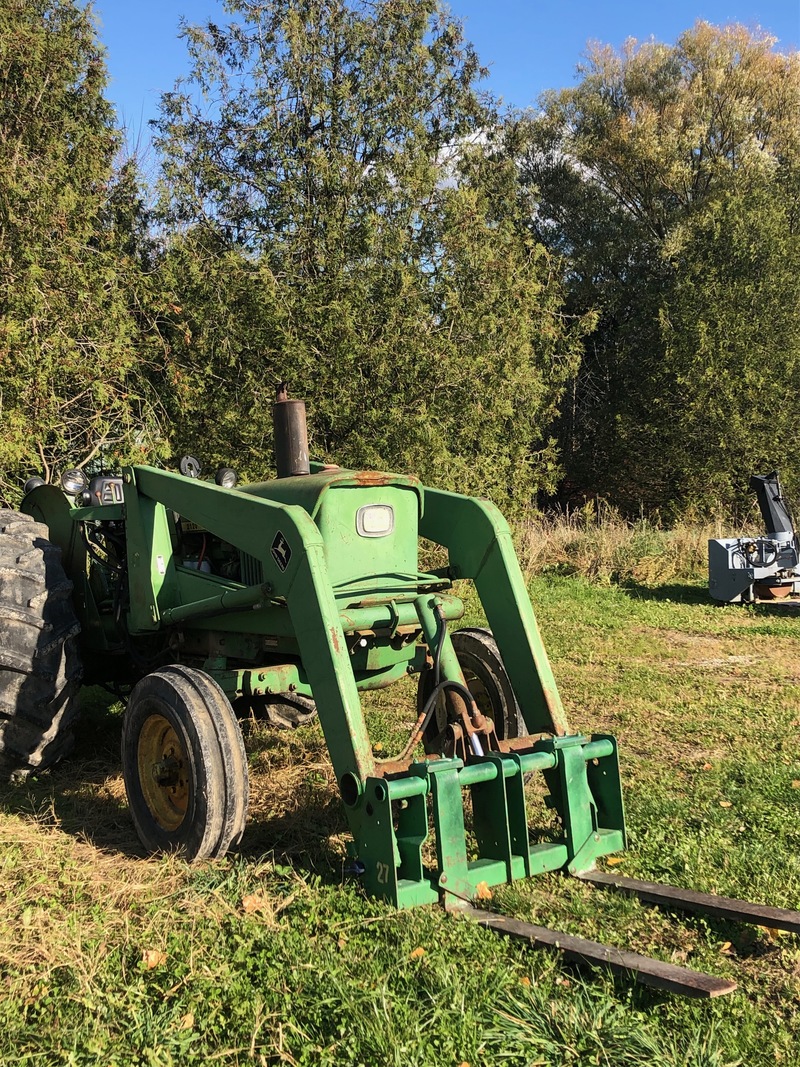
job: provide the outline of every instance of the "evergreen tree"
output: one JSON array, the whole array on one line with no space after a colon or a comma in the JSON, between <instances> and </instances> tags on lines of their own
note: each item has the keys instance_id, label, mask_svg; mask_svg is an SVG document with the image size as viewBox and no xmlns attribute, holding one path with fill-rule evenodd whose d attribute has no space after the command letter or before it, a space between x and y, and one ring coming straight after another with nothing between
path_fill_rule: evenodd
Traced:
<instances>
[{"instance_id":1,"label":"evergreen tree","mask_svg":"<svg viewBox=\"0 0 800 1067\"><path fill-rule=\"evenodd\" d=\"M59 471L110 451L122 456L143 455L151 442L152 407L140 388L135 348L138 325L131 311L130 286L137 269L123 231L132 208L130 175L115 179L113 165L119 142L112 109L104 96L106 73L91 11L74 0L0 0L0 418L0 493L8 503L17 503L23 478L38 471L53 479Z\"/></svg>"},{"instance_id":2,"label":"evergreen tree","mask_svg":"<svg viewBox=\"0 0 800 1067\"><path fill-rule=\"evenodd\" d=\"M187 446L196 440L211 460L238 460L251 476L264 475L270 443L269 413L275 381L287 378L294 394L309 399L315 453L351 465L414 470L433 482L527 502L535 488L554 484L558 458L548 430L565 379L571 369L575 342L560 316L561 293L544 250L528 233L529 206L516 181L516 166L498 117L474 88L481 71L474 52L436 0L228 0L232 24L185 28L193 63L191 84L164 97L157 142L164 159L164 218L183 232L171 239L163 270L174 292L172 326L166 333L178 431Z\"/></svg>"}]
</instances>

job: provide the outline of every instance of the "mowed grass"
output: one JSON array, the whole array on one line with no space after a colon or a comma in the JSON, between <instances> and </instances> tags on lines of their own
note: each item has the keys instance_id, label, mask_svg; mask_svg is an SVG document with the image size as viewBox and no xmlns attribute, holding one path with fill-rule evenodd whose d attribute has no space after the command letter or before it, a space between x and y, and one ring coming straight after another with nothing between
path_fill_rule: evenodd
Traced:
<instances>
[{"instance_id":1,"label":"mowed grass","mask_svg":"<svg viewBox=\"0 0 800 1067\"><path fill-rule=\"evenodd\" d=\"M573 968L433 907L399 913L365 896L347 871L345 822L318 725L291 732L247 728L254 804L240 849L228 858L191 868L175 857L143 858L126 810L118 759L121 708L92 692L73 759L39 780L3 787L0 800L0 1062L20 1064L187 1064L540 1065L583 1064L699 1067L798 1063L800 1056L800 938L700 917L677 917L555 875L503 888L490 904L498 910L739 980L731 997L703 1003L649 991L627 979ZM747 608L712 605L700 580L628 586L553 573L531 579L532 597L573 729L616 733L620 743L631 847L613 870L787 907L800 907L800 615L785 606ZM370 701L372 741L388 756L413 720L413 690L407 685ZM468 598L468 623L480 622L475 600Z\"/></svg>"}]
</instances>

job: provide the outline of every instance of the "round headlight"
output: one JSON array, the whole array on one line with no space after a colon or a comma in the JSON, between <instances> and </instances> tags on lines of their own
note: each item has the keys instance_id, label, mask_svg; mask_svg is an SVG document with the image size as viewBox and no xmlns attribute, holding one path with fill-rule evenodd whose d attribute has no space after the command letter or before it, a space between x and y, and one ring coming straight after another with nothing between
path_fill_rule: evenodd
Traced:
<instances>
[{"instance_id":1,"label":"round headlight","mask_svg":"<svg viewBox=\"0 0 800 1067\"><path fill-rule=\"evenodd\" d=\"M33 476L24 483L23 492L27 494L39 486L46 484L43 478L39 476Z\"/></svg>"},{"instance_id":2,"label":"round headlight","mask_svg":"<svg viewBox=\"0 0 800 1067\"><path fill-rule=\"evenodd\" d=\"M215 477L215 481L217 485L226 488L231 488L235 487L238 481L238 477L236 473L232 468L226 467L220 467L217 471Z\"/></svg>"},{"instance_id":3,"label":"round headlight","mask_svg":"<svg viewBox=\"0 0 800 1067\"><path fill-rule=\"evenodd\" d=\"M65 471L61 476L61 485L65 492L71 495L76 495L88 487L88 481L86 476L82 470L78 469Z\"/></svg>"}]
</instances>

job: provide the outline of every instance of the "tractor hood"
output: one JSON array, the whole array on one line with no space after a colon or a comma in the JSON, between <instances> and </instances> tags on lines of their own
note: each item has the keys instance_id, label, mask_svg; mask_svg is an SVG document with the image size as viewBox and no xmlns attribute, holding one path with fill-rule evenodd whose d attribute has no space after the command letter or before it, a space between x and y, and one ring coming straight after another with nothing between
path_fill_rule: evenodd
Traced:
<instances>
[{"instance_id":1,"label":"tractor hood","mask_svg":"<svg viewBox=\"0 0 800 1067\"><path fill-rule=\"evenodd\" d=\"M314 520L319 513L325 494L334 487L370 488L393 487L410 490L416 494L418 518L422 517L424 505L424 489L418 478L411 475L369 471L355 471L337 467L327 467L314 463L311 474L276 479L237 487L239 492L282 503L302 506Z\"/></svg>"}]
</instances>

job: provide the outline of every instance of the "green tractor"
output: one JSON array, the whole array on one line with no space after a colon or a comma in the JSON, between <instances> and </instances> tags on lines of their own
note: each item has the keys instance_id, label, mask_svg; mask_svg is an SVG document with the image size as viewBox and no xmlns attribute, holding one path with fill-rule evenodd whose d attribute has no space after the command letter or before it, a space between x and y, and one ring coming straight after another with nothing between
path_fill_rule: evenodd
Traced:
<instances>
[{"instance_id":1,"label":"green tractor","mask_svg":"<svg viewBox=\"0 0 800 1067\"><path fill-rule=\"evenodd\" d=\"M20 512L0 511L0 761L20 774L45 769L70 751L80 684L100 684L128 697L122 732L122 769L133 823L148 852L177 851L191 861L223 855L244 833L249 801L248 767L239 722L241 711L290 725L319 716L351 833L352 864L366 891L401 907L438 901L497 930L686 995L707 997L732 992L737 983L472 907L471 901L492 896L489 887L544 872L564 871L600 888L626 891L659 906L800 933L800 913L594 871L597 859L626 846L616 743L611 736L570 733L505 521L489 502L426 487L412 476L349 470L309 461L304 406L280 388L274 409L277 479L239 487L233 470L220 468L213 483L199 479L200 463L187 455L176 474L142 465L88 479L80 470L65 473L61 487L30 479ZM358 694L390 685L417 675L417 718L402 750L392 760L375 758ZM492 630L455 627L465 607L452 588L456 580L473 581ZM420 571L420 537L447 549L447 566ZM532 826L533 780L543 784L540 826Z\"/></svg>"},{"instance_id":2,"label":"green tractor","mask_svg":"<svg viewBox=\"0 0 800 1067\"><path fill-rule=\"evenodd\" d=\"M424 486L413 476L348 470L308 461L304 406L280 389L275 407L277 479L239 487L228 468L204 482L196 459L184 457L179 474L136 465L115 476L67 472L60 487L32 479L19 512L0 512L0 748L5 763L36 772L66 755L70 747L80 684L101 684L129 694L123 725L122 764L130 811L139 837L148 851L180 850L189 860L222 855L244 832L249 798L248 770L237 711L252 708L287 723L318 714L352 835L353 862L367 890L401 907L443 899L454 907L471 900L480 888L551 870L588 871L599 857L626 846L616 747L613 737L570 734L506 524L493 504ZM418 677L417 718L404 749L389 761L375 758L358 694L391 685L410 674ZM455 580L473 580L492 630L454 628L465 608L452 589ZM532 832L525 783L535 771L542 774L553 816ZM447 548L446 567L420 571L420 537ZM465 825L464 795L469 790L471 817Z\"/></svg>"}]
</instances>

